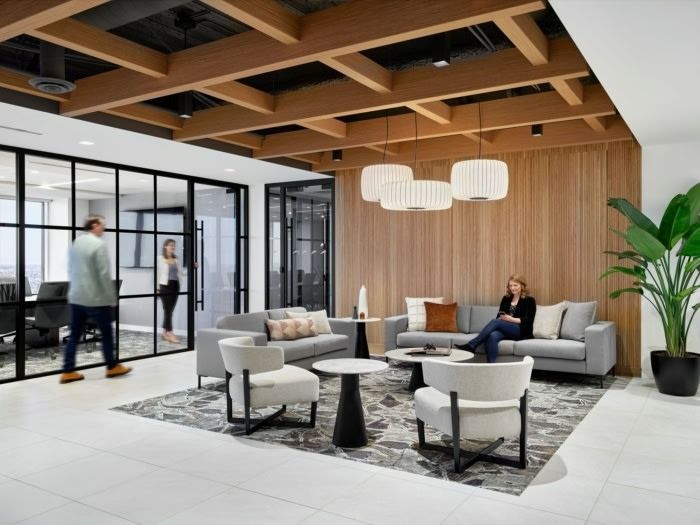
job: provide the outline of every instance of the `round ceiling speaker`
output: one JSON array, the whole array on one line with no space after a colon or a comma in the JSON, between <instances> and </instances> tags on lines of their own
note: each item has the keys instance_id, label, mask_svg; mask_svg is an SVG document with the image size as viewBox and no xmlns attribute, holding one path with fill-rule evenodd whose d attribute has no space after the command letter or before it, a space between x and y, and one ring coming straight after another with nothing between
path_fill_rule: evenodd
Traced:
<instances>
[{"instance_id":1,"label":"round ceiling speaker","mask_svg":"<svg viewBox=\"0 0 700 525\"><path fill-rule=\"evenodd\" d=\"M75 84L66 80L57 78L47 77L35 77L29 80L29 84L33 87L43 92L51 94L63 94L75 90L76 86Z\"/></svg>"}]
</instances>

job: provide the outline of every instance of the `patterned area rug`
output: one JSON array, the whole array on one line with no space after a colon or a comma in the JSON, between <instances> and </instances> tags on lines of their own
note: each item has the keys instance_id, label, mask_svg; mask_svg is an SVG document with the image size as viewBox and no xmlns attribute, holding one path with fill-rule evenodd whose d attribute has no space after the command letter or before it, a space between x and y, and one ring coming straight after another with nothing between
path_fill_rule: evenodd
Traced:
<instances>
[{"instance_id":1,"label":"patterned area rug","mask_svg":"<svg viewBox=\"0 0 700 525\"><path fill-rule=\"evenodd\" d=\"M534 373L529 398L529 467L524 470L480 462L461 474L455 474L450 456L436 452L418 450L413 394L407 390L411 368L400 364L393 364L382 373L361 375L360 386L369 440L368 446L356 449L342 449L331 444L340 387L340 377L321 375L316 429L263 427L251 436L245 436L242 427L228 425L225 414L226 406L223 382L208 385L199 390L195 388L112 408L126 413L239 437L279 444L311 452L329 455L517 495L522 492L578 424L603 395L607 388L623 388L626 380L610 377L602 390L597 379L578 376ZM283 419L308 420L309 406L291 406ZM518 457L518 439L506 441L495 453ZM426 441L451 445L449 438L426 425ZM461 448L478 451L485 443L464 441ZM275 409L266 409L255 414L262 417Z\"/></svg>"}]
</instances>

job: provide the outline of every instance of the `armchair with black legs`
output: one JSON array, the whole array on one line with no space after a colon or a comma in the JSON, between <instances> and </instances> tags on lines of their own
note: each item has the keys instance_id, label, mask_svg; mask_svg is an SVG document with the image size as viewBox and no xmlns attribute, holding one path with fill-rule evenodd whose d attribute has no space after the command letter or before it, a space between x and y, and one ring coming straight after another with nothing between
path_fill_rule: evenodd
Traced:
<instances>
[{"instance_id":1,"label":"armchair with black legs","mask_svg":"<svg viewBox=\"0 0 700 525\"><path fill-rule=\"evenodd\" d=\"M531 356L526 356L522 361L497 363L460 363L427 359L422 363L425 384L430 385L415 391L415 405L419 442L419 448L446 452L453 455L455 472L459 473L480 460L525 469L527 465L527 400L529 383L534 362ZM426 443L425 436L425 423L451 436L453 443L452 447ZM490 454L508 438L519 437L519 458L513 458ZM479 451L464 451L459 444L461 439L495 440Z\"/></svg>"}]
</instances>

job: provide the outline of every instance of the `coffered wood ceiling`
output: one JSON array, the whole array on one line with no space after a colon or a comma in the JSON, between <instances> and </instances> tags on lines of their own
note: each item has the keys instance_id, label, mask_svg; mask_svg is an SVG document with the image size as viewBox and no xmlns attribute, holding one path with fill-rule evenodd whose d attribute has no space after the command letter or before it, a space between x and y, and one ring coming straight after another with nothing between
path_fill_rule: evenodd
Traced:
<instances>
[{"instance_id":1,"label":"coffered wood ceiling","mask_svg":"<svg viewBox=\"0 0 700 525\"><path fill-rule=\"evenodd\" d=\"M564 30L550 39L535 19L547 6L543 0L354 0L350 1L230 0L198 0L187 5L192 20L213 13L227 23L228 37L206 36L206 42L166 53L145 38L135 42L133 24L106 30L94 23L107 6L125 5L131 0L0 0L0 38L21 49L27 36L57 44L101 65L97 72L75 79L76 90L66 95L45 94L29 86L30 70L0 68L0 87L55 100L62 115L77 116L101 112L172 130L173 140L192 141L207 138L248 148L254 157L264 159L286 157L304 161L319 172L358 167L388 158L397 163L477 154L480 142L484 154L522 149L632 139L631 134L602 87L591 76L585 60ZM369 57L384 51L390 55L423 38L482 26L502 40L479 52L453 58L449 67L437 68L424 58L400 57L410 65L384 65ZM312 71L314 62L334 79L308 77L308 86L287 90L261 89L266 74L283 80L297 70ZM211 104L196 109L191 119L180 118L163 100L193 90ZM529 126L544 123L544 136L532 137ZM331 161L331 150L343 150L342 161Z\"/></svg>"}]
</instances>

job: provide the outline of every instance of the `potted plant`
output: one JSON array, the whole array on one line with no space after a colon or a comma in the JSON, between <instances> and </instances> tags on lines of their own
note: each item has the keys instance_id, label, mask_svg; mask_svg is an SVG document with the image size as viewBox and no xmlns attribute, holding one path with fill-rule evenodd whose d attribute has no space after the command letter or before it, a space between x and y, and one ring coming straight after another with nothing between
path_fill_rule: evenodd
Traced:
<instances>
[{"instance_id":1,"label":"potted plant","mask_svg":"<svg viewBox=\"0 0 700 525\"><path fill-rule=\"evenodd\" d=\"M662 393L680 396L693 396L697 392L700 379L700 354L686 351L689 330L700 303L694 301L693 294L699 289L700 271L700 184L696 184L685 194L676 195L669 203L658 226L626 199L618 198L609 199L608 205L623 214L630 222L625 232L610 229L625 240L631 248L621 252L605 251L632 266L612 265L601 275L601 279L613 274L623 274L633 278L632 286L613 291L609 296L614 299L625 293L639 294L651 304L660 317L664 332L666 346L665 350L651 351L651 365L657 388Z\"/></svg>"}]
</instances>

